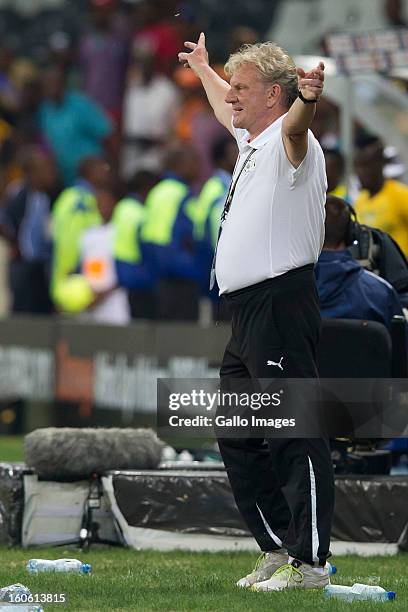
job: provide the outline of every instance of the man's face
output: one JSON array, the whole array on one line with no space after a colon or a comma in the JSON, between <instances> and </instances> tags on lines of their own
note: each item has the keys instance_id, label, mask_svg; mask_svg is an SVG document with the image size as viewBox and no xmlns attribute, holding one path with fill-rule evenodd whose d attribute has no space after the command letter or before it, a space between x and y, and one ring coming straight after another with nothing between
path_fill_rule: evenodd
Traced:
<instances>
[{"instance_id":1,"label":"man's face","mask_svg":"<svg viewBox=\"0 0 408 612\"><path fill-rule=\"evenodd\" d=\"M50 192L56 185L58 179L57 170L55 164L51 158L47 156L44 156L40 171L37 176L38 180L41 181L41 185L42 189L46 192Z\"/></svg>"},{"instance_id":2,"label":"man's face","mask_svg":"<svg viewBox=\"0 0 408 612\"><path fill-rule=\"evenodd\" d=\"M369 146L357 153L354 164L355 166L355 170L361 184L362 188L370 190L376 187L383 174L383 169L384 163L381 151L376 146L376 148Z\"/></svg>"},{"instance_id":3,"label":"man's face","mask_svg":"<svg viewBox=\"0 0 408 612\"><path fill-rule=\"evenodd\" d=\"M329 192L333 190L338 186L341 181L343 177L343 165L341 159L334 155L330 153L326 153L325 156L326 167L326 171L328 183L328 190Z\"/></svg>"},{"instance_id":4,"label":"man's face","mask_svg":"<svg viewBox=\"0 0 408 612\"><path fill-rule=\"evenodd\" d=\"M112 186L112 182L113 178L111 166L104 160L99 161L94 163L90 169L87 178L92 185L97 189L103 190L108 189Z\"/></svg>"},{"instance_id":5,"label":"man's face","mask_svg":"<svg viewBox=\"0 0 408 612\"><path fill-rule=\"evenodd\" d=\"M65 87L65 79L63 73L57 68L51 68L44 74L43 85L43 89L45 97L57 102L63 98Z\"/></svg>"},{"instance_id":6,"label":"man's face","mask_svg":"<svg viewBox=\"0 0 408 612\"><path fill-rule=\"evenodd\" d=\"M58 178L56 167L52 159L47 155L39 151L33 161L31 169L28 173L28 177L31 183L39 190L47 193L52 191L55 188Z\"/></svg>"},{"instance_id":7,"label":"man's face","mask_svg":"<svg viewBox=\"0 0 408 612\"><path fill-rule=\"evenodd\" d=\"M256 130L256 126L261 125L270 112L270 105L268 105L268 95L270 91L270 87L263 83L255 66L248 63L240 67L232 76L230 82L230 89L226 96L225 101L232 105L233 117L233 125L237 128L247 129L250 133Z\"/></svg>"}]
</instances>

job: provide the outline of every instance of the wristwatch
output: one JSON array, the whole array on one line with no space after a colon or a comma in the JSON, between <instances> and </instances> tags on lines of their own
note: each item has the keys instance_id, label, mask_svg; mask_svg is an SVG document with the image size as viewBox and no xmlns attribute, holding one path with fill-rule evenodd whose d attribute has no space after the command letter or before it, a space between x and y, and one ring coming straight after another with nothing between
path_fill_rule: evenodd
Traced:
<instances>
[{"instance_id":1,"label":"wristwatch","mask_svg":"<svg viewBox=\"0 0 408 612\"><path fill-rule=\"evenodd\" d=\"M318 102L318 99L306 99L302 94L300 90L298 90L298 96L301 101L305 104L314 104Z\"/></svg>"}]
</instances>

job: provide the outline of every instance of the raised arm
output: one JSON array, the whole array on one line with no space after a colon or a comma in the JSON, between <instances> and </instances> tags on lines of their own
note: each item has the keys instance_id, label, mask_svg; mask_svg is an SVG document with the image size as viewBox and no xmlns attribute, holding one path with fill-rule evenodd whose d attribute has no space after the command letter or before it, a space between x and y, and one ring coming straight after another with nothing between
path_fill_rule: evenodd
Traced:
<instances>
[{"instance_id":1,"label":"raised arm","mask_svg":"<svg viewBox=\"0 0 408 612\"><path fill-rule=\"evenodd\" d=\"M308 135L308 130L313 120L316 108L316 103L305 103L298 97L290 108L282 123L282 137L287 157L294 167L298 167L306 155L307 151ZM302 68L297 68L298 76L298 87L301 94L305 100L313 100L318 101L323 91L324 73L324 65L322 61L314 70L306 73Z\"/></svg>"},{"instance_id":2,"label":"raised arm","mask_svg":"<svg viewBox=\"0 0 408 612\"><path fill-rule=\"evenodd\" d=\"M232 133L232 109L231 105L225 102L225 97L230 88L228 83L221 78L209 65L208 54L205 44L205 34L201 33L197 43L186 41L184 46L192 51L188 52L180 52L178 55L180 62L184 64L187 68L191 68L200 79L205 90L208 99L213 109L217 119L222 124Z\"/></svg>"}]
</instances>

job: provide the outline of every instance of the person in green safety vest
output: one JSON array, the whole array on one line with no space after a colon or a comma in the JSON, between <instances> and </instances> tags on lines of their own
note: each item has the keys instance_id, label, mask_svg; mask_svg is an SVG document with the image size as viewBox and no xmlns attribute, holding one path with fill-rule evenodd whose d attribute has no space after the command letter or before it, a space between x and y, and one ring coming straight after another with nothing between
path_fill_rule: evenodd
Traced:
<instances>
[{"instance_id":1,"label":"person in green safety vest","mask_svg":"<svg viewBox=\"0 0 408 612\"><path fill-rule=\"evenodd\" d=\"M231 180L232 173L234 169L238 154L238 149L235 141L228 135L224 135L220 140L216 141L212 149L212 160L215 170L212 176L206 181L198 197L194 237L197 245L197 258L200 274L201 295L210 297L213 302L218 302L218 292L215 286L210 292L209 287L210 270L219 229L221 214Z\"/></svg>"},{"instance_id":2,"label":"person in green safety vest","mask_svg":"<svg viewBox=\"0 0 408 612\"><path fill-rule=\"evenodd\" d=\"M128 195L117 203L113 215L112 222L115 227L114 254L119 285L128 290L129 300L132 318L155 319L155 313L154 275L143 259L140 242L141 238L141 231L146 218L144 203L149 192L159 182L159 176L154 172L147 170L138 170L128 185Z\"/></svg>"},{"instance_id":3,"label":"person in green safety vest","mask_svg":"<svg viewBox=\"0 0 408 612\"><path fill-rule=\"evenodd\" d=\"M193 229L197 202L191 187L197 179L199 170L199 157L195 150L188 145L174 144L167 150L164 164L165 172L162 179L151 191L146 200L146 219L141 232L143 257L155 276L156 310L158 319L175 320L197 320L199 304L199 275L194 250Z\"/></svg>"},{"instance_id":4,"label":"person in green safety vest","mask_svg":"<svg viewBox=\"0 0 408 612\"><path fill-rule=\"evenodd\" d=\"M102 220L96 202L94 194L95 190L108 188L112 182L112 173L109 165L102 157L87 157L80 163L80 180L72 187L65 189L54 203L51 215L51 232L53 247L51 273L51 296L54 302L58 284L77 269L79 262L79 241L82 234L87 228L101 224Z\"/></svg>"},{"instance_id":5,"label":"person in green safety vest","mask_svg":"<svg viewBox=\"0 0 408 612\"><path fill-rule=\"evenodd\" d=\"M126 290L119 286L114 257L114 245L116 229L112 221L112 216L118 199L116 193L111 189L100 189L95 192L95 197L102 223L88 228L83 231L79 239L79 262L78 271L67 276L58 283L56 293L56 304L59 310L65 314L79 316L81 321L120 325L127 325L130 320L130 309Z\"/></svg>"}]
</instances>

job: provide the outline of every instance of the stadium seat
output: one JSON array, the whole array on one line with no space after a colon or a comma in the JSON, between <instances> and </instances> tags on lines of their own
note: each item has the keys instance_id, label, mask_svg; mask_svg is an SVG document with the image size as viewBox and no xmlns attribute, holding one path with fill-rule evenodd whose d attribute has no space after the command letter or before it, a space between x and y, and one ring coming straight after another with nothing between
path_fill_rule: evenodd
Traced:
<instances>
[{"instance_id":1,"label":"stadium seat","mask_svg":"<svg viewBox=\"0 0 408 612\"><path fill-rule=\"evenodd\" d=\"M321 378L355 379L359 378L370 379L362 388L365 394L360 396L359 409L362 423L369 420L369 415L373 413L369 405L378 407L378 422L381 423L381 401L386 402L386 387L376 379L391 378L405 378L407 374L406 324L403 317L394 317L390 334L383 324L369 321L338 319L323 319L322 334L318 355L319 373ZM356 423L355 419L344 419L344 409L334 396L325 391L324 401L326 409L332 410L329 431L339 428L339 424L345 428L344 435L346 441L332 440L332 447L336 473L352 472L377 473L388 473L391 465L391 455L385 451L374 450L379 439L356 439L350 434ZM348 452L351 445L354 452Z\"/></svg>"},{"instance_id":2,"label":"stadium seat","mask_svg":"<svg viewBox=\"0 0 408 612\"><path fill-rule=\"evenodd\" d=\"M401 316L394 316L392 322L391 330L392 348L392 377L397 378L406 378L408 375L408 362L407 339L407 332L406 328L407 324L405 318Z\"/></svg>"},{"instance_id":3,"label":"stadium seat","mask_svg":"<svg viewBox=\"0 0 408 612\"><path fill-rule=\"evenodd\" d=\"M319 374L321 378L390 378L392 374L392 339L384 325L373 321L328 318L322 321L322 334L319 346L318 359Z\"/></svg>"},{"instance_id":4,"label":"stadium seat","mask_svg":"<svg viewBox=\"0 0 408 612\"><path fill-rule=\"evenodd\" d=\"M322 320L322 336L320 342L318 355L319 375L323 378L403 378L408 376L406 323L404 318L400 316L393 316L390 334L383 324L372 321L328 318Z\"/></svg>"}]
</instances>

